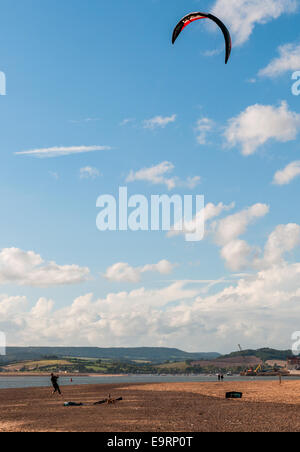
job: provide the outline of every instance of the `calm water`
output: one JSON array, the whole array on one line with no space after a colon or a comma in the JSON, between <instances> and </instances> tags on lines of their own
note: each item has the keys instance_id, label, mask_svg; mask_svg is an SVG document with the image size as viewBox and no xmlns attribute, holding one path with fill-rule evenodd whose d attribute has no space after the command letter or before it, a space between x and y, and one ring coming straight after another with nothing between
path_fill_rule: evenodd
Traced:
<instances>
[{"instance_id":1,"label":"calm water","mask_svg":"<svg viewBox=\"0 0 300 452\"><path fill-rule=\"evenodd\" d=\"M109 377L73 377L73 382L71 383L69 378L60 377L60 382L61 386L72 385L103 384L134 383L146 383L181 382L216 382L217 378L213 376L164 376L142 375L143 376L131 375L133 376ZM46 377L8 377L0 376L0 389L38 387L45 387L50 386L50 379ZM233 377L226 377L224 381L272 381L279 379L275 377L245 377L235 376ZM300 377L295 377L298 381Z\"/></svg>"}]
</instances>

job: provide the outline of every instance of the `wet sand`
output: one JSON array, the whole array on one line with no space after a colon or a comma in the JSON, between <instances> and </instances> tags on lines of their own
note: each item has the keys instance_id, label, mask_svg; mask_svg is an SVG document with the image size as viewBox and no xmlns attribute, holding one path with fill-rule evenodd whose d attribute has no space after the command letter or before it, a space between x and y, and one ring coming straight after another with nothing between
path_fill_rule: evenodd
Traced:
<instances>
[{"instance_id":1,"label":"wet sand","mask_svg":"<svg viewBox=\"0 0 300 452\"><path fill-rule=\"evenodd\" d=\"M0 391L0 432L117 432L247 432L296 432L300 431L300 405L298 405L300 390L300 382L287 381L281 386L276 382L206 383L187 383L126 385L122 384L64 387L64 397L52 396L50 388L26 389L9 389ZM88 406L69 408L63 406L64 400L91 404L96 401L106 398L109 393L114 397L122 396L125 400L115 405ZM244 390L244 400L225 400L226 390Z\"/></svg>"}]
</instances>

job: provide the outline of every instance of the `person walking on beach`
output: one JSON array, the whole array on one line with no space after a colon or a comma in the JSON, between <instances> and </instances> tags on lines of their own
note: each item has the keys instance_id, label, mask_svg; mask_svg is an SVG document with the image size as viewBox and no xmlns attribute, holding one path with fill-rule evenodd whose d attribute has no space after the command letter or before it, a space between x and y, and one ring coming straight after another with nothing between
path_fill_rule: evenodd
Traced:
<instances>
[{"instance_id":1,"label":"person walking on beach","mask_svg":"<svg viewBox=\"0 0 300 452\"><path fill-rule=\"evenodd\" d=\"M51 376L51 382L54 389L53 393L51 394L55 394L57 391L59 395L62 395L58 382L59 376L57 376L52 373Z\"/></svg>"}]
</instances>

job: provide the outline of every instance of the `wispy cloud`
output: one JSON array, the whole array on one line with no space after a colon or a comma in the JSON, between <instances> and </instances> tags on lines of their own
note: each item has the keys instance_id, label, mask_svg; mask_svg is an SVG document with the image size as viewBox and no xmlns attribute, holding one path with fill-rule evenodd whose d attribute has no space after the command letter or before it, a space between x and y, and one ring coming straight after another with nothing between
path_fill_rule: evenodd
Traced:
<instances>
[{"instance_id":1,"label":"wispy cloud","mask_svg":"<svg viewBox=\"0 0 300 452\"><path fill-rule=\"evenodd\" d=\"M28 150L26 151L16 152L15 155L33 156L39 158L50 158L70 155L75 154L86 153L98 151L105 151L113 149L108 146L72 146L70 147L57 147L43 148Z\"/></svg>"},{"instance_id":2,"label":"wispy cloud","mask_svg":"<svg viewBox=\"0 0 300 452\"><path fill-rule=\"evenodd\" d=\"M85 119L77 120L70 120L69 122L73 124L89 123L101 121L101 118L83 118Z\"/></svg>"},{"instance_id":3,"label":"wispy cloud","mask_svg":"<svg viewBox=\"0 0 300 452\"><path fill-rule=\"evenodd\" d=\"M81 168L80 171L80 178L83 179L94 179L100 176L100 173L97 168L96 168L88 166L87 167Z\"/></svg>"},{"instance_id":4,"label":"wispy cloud","mask_svg":"<svg viewBox=\"0 0 300 452\"><path fill-rule=\"evenodd\" d=\"M202 219L204 213L204 219L206 226L206 230L208 230L207 223L213 219L220 216L224 212L230 211L235 207L235 203L231 203L230 205L226 205L222 203L215 205L212 203L208 203L204 208L204 212L200 212L189 222L184 222L184 226L181 231L175 224L171 231L167 235L168 238L170 238L181 235L184 235L188 233L194 232L200 229L199 226L203 220Z\"/></svg>"},{"instance_id":5,"label":"wispy cloud","mask_svg":"<svg viewBox=\"0 0 300 452\"><path fill-rule=\"evenodd\" d=\"M174 178L168 178L166 175L173 171L175 167L172 163L165 161L155 166L148 168L144 168L136 172L132 171L130 173L126 180L126 182L142 181L146 181L152 184L160 184L167 185L168 189L172 189L176 186Z\"/></svg>"},{"instance_id":6,"label":"wispy cloud","mask_svg":"<svg viewBox=\"0 0 300 452\"><path fill-rule=\"evenodd\" d=\"M170 162L166 161L154 166L148 168L144 168L136 172L131 171L126 180L126 182L145 181L150 183L154 185L166 185L169 191L177 187L186 187L192 189L196 187L201 181L200 176L190 177L185 181L184 181L177 177L167 177L176 167Z\"/></svg>"},{"instance_id":7,"label":"wispy cloud","mask_svg":"<svg viewBox=\"0 0 300 452\"><path fill-rule=\"evenodd\" d=\"M221 48L212 50L208 50L203 52L203 55L207 57L211 57L221 54L223 51L223 47Z\"/></svg>"},{"instance_id":8,"label":"wispy cloud","mask_svg":"<svg viewBox=\"0 0 300 452\"><path fill-rule=\"evenodd\" d=\"M50 171L49 174L53 179L58 180L59 178L59 174L56 172L54 172Z\"/></svg>"},{"instance_id":9,"label":"wispy cloud","mask_svg":"<svg viewBox=\"0 0 300 452\"><path fill-rule=\"evenodd\" d=\"M287 185L292 182L295 178L300 176L300 161L294 161L287 165L284 169L277 172L274 177L273 183L276 185Z\"/></svg>"},{"instance_id":10,"label":"wispy cloud","mask_svg":"<svg viewBox=\"0 0 300 452\"><path fill-rule=\"evenodd\" d=\"M143 121L143 127L146 129L153 129L151 130L158 128L165 128L168 124L176 122L177 116L175 113L174 115L167 117L157 116L151 119L150 119Z\"/></svg>"},{"instance_id":11,"label":"wispy cloud","mask_svg":"<svg viewBox=\"0 0 300 452\"><path fill-rule=\"evenodd\" d=\"M201 177L199 176L196 176L192 177L188 177L186 181L181 181L181 184L183 184L183 186L188 188L193 189L201 183Z\"/></svg>"},{"instance_id":12,"label":"wispy cloud","mask_svg":"<svg viewBox=\"0 0 300 452\"><path fill-rule=\"evenodd\" d=\"M120 126L124 126L123 127L134 122L135 122L135 118L125 118L125 119L121 121Z\"/></svg>"},{"instance_id":13,"label":"wispy cloud","mask_svg":"<svg viewBox=\"0 0 300 452\"><path fill-rule=\"evenodd\" d=\"M246 232L249 225L256 221L256 220L265 216L269 213L270 209L268 205L259 203L254 205L235 214L227 216L226 218L220 220L217 226L215 237L216 242L220 245L223 246L233 241Z\"/></svg>"},{"instance_id":14,"label":"wispy cloud","mask_svg":"<svg viewBox=\"0 0 300 452\"><path fill-rule=\"evenodd\" d=\"M250 84L255 84L257 81L257 79L253 77L254 78L250 78L245 81Z\"/></svg>"},{"instance_id":15,"label":"wispy cloud","mask_svg":"<svg viewBox=\"0 0 300 452\"><path fill-rule=\"evenodd\" d=\"M195 128L195 132L197 136L197 140L198 144L203 145L207 144L207 136L212 130L215 124L214 121L208 118L203 118L198 120Z\"/></svg>"},{"instance_id":16,"label":"wispy cloud","mask_svg":"<svg viewBox=\"0 0 300 452\"><path fill-rule=\"evenodd\" d=\"M259 71L259 75L264 77L275 78L282 75L287 72L292 71L297 71L300 67L300 43L291 43L280 46L278 49L279 53L279 57L274 59L263 69Z\"/></svg>"},{"instance_id":17,"label":"wispy cloud","mask_svg":"<svg viewBox=\"0 0 300 452\"><path fill-rule=\"evenodd\" d=\"M126 282L137 283L141 280L142 274L149 272L156 272L163 275L167 275L171 273L176 266L176 265L171 263L167 260L163 260L155 264L149 264L142 267L133 267L126 263L117 263L112 266L108 268L104 276L108 280L118 282Z\"/></svg>"}]
</instances>

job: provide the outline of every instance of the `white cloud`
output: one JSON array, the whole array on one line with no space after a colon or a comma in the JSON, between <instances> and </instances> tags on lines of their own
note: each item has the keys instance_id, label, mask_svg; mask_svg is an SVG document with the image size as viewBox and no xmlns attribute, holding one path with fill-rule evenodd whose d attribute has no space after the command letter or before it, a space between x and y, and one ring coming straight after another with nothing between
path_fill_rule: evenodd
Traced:
<instances>
[{"instance_id":1,"label":"white cloud","mask_svg":"<svg viewBox=\"0 0 300 452\"><path fill-rule=\"evenodd\" d=\"M271 268L276 265L282 265L286 254L291 252L300 245L300 226L296 224L278 225L268 238L263 251L258 247L251 246L245 241L238 238L245 229L244 220L235 219L232 224L236 233L226 237L222 237L221 246L221 256L225 261L227 266L233 271L238 271L248 269L257 269L261 270ZM217 233L216 238L219 238ZM230 221L227 225L229 227ZM234 227L234 221L236 224Z\"/></svg>"},{"instance_id":2,"label":"white cloud","mask_svg":"<svg viewBox=\"0 0 300 452\"><path fill-rule=\"evenodd\" d=\"M300 245L300 226L296 224L288 224L286 225L279 225L270 235L265 246L264 255L262 260L257 260L256 265L262 268L268 268L274 265L280 264L284 262L284 258L285 254L290 252Z\"/></svg>"},{"instance_id":3,"label":"white cloud","mask_svg":"<svg viewBox=\"0 0 300 452\"><path fill-rule=\"evenodd\" d=\"M249 245L245 240L241 240L240 237L246 234L248 227L259 219L264 217L268 214L270 209L268 205L259 203L252 206L239 212L211 222L210 221L220 216L221 214L234 208L236 204L225 205L222 203L215 205L211 203L205 206L204 215L205 221L206 237L211 235L214 241L220 248L220 254L226 265L229 269L235 272L248 269L261 269L271 265L280 263L285 253L294 249L298 242L298 225L293 225L279 226L269 237L265 250L264 257L259 247ZM183 231L176 231L175 225L167 236L170 238L195 231L198 224L203 219L203 214L201 211L191 222L186 223ZM273 244L278 243L277 248ZM281 257L276 259L275 256Z\"/></svg>"},{"instance_id":4,"label":"white cloud","mask_svg":"<svg viewBox=\"0 0 300 452\"><path fill-rule=\"evenodd\" d=\"M107 269L105 274L104 276L107 280L111 281L122 282L128 282L135 283L139 282L141 277L140 270L133 267L126 263L117 263Z\"/></svg>"},{"instance_id":5,"label":"white cloud","mask_svg":"<svg viewBox=\"0 0 300 452\"><path fill-rule=\"evenodd\" d=\"M15 155L23 155L36 157L41 158L50 158L75 154L85 153L98 151L102 151L111 150L112 148L108 146L73 146L69 147L58 147L44 148L29 150L28 151L16 152Z\"/></svg>"},{"instance_id":6,"label":"white cloud","mask_svg":"<svg viewBox=\"0 0 300 452\"><path fill-rule=\"evenodd\" d=\"M31 313L33 317L34 318L38 319L51 315L51 313L54 307L54 303L53 300L48 300L45 298L40 298L35 306L32 308Z\"/></svg>"},{"instance_id":7,"label":"white cloud","mask_svg":"<svg viewBox=\"0 0 300 452\"><path fill-rule=\"evenodd\" d=\"M133 267L126 263L117 263L112 266L108 268L104 276L107 279L111 281L121 282L125 282L138 283L141 279L143 273L150 272L157 272L163 275L171 274L176 265L172 264L168 260L163 260L158 263L150 265L149 264L142 267Z\"/></svg>"},{"instance_id":8,"label":"white cloud","mask_svg":"<svg viewBox=\"0 0 300 452\"><path fill-rule=\"evenodd\" d=\"M195 129L195 131L197 135L197 140L198 144L203 145L207 144L207 136L209 132L213 129L214 125L214 121L208 118L203 118L198 120Z\"/></svg>"},{"instance_id":9,"label":"white cloud","mask_svg":"<svg viewBox=\"0 0 300 452\"><path fill-rule=\"evenodd\" d=\"M229 268L233 271L239 271L245 269L249 267L249 258L253 250L246 241L237 239L231 241L227 244L221 249L221 255L224 260Z\"/></svg>"},{"instance_id":10,"label":"white cloud","mask_svg":"<svg viewBox=\"0 0 300 452\"><path fill-rule=\"evenodd\" d=\"M14 297L0 296L0 320L0 330L7 332L8 343L32 345L39 336L39 344L66 345L88 345L101 343L105 346L111 346L128 343L129 345L148 343L155 343L159 337L151 338L151 329L156 335L155 330L160 322L159 313L170 303L191 299L197 295L197 291L185 288L183 282L178 282L158 290L147 290L143 288L131 292L109 293L106 298L93 301L93 294L88 294L75 299L73 303L66 308L55 310L52 300L40 299L32 309L28 308L28 300L24 297ZM143 340L143 332L146 336Z\"/></svg>"},{"instance_id":11,"label":"white cloud","mask_svg":"<svg viewBox=\"0 0 300 452\"><path fill-rule=\"evenodd\" d=\"M284 169L277 172L274 177L273 183L277 185L287 185L297 177L300 176L300 161L294 161L287 165Z\"/></svg>"},{"instance_id":12,"label":"white cloud","mask_svg":"<svg viewBox=\"0 0 300 452\"><path fill-rule=\"evenodd\" d=\"M83 179L94 179L100 176L100 171L99 173L98 169L88 166L87 167L81 168L80 171L80 178Z\"/></svg>"},{"instance_id":13,"label":"white cloud","mask_svg":"<svg viewBox=\"0 0 300 452\"><path fill-rule=\"evenodd\" d=\"M171 263L167 260L162 260L156 264L151 264L145 265L142 269L142 273L149 272L157 272L163 275L166 275L171 274L176 265Z\"/></svg>"},{"instance_id":14,"label":"white cloud","mask_svg":"<svg viewBox=\"0 0 300 452\"><path fill-rule=\"evenodd\" d=\"M207 226L208 222L214 218L219 217L223 212L228 211L234 208L235 204L231 203L230 205L226 205L222 203L217 204L209 203L204 206L204 216L205 226L207 230ZM177 230L180 228L176 228L176 225L174 225L171 231L167 235L167 237L171 238L175 236L184 235L192 231L196 231L202 229L199 227L202 221L202 214L203 212L199 212L193 219L193 220L189 222L185 222L185 224L182 230Z\"/></svg>"},{"instance_id":15,"label":"white cloud","mask_svg":"<svg viewBox=\"0 0 300 452\"><path fill-rule=\"evenodd\" d=\"M241 146L241 150L243 155L247 156L255 153L259 147L263 145L270 140L274 140L284 143L290 141L295 140L300 130L300 114L294 112L289 109L286 102L282 102L279 107L257 104L249 107L238 116L230 120L228 127L225 133L225 137L229 146Z\"/></svg>"},{"instance_id":16,"label":"white cloud","mask_svg":"<svg viewBox=\"0 0 300 452\"><path fill-rule=\"evenodd\" d=\"M166 185L169 191L177 187L186 187L192 189L196 187L201 181L200 176L190 177L185 181L180 180L178 177L167 177L168 174L172 172L176 167L170 162L165 161L155 166L148 168L144 168L136 172L131 171L126 180L126 182L144 181L149 182L154 185Z\"/></svg>"},{"instance_id":17,"label":"white cloud","mask_svg":"<svg viewBox=\"0 0 300 452\"><path fill-rule=\"evenodd\" d=\"M256 204L249 208L220 220L213 225L214 238L216 242L221 248L221 256L225 261L227 267L233 271L243 270L252 266L258 250L254 247L249 246L246 241L238 239L241 235L245 234L249 225L268 214L270 208L265 204Z\"/></svg>"},{"instance_id":18,"label":"white cloud","mask_svg":"<svg viewBox=\"0 0 300 452\"><path fill-rule=\"evenodd\" d=\"M6 331L9 345L33 345L39 337L39 345L74 346L101 346L105 347L120 346L161 346L176 347L192 351L211 351L228 352L234 350L238 342L249 348L265 346L287 349L291 347L291 332L299 330L300 288L300 264L282 263L252 275L246 275L221 290L205 293L202 285L194 285L192 290L188 282L177 282L157 290L141 288L130 292L110 293L104 298L95 300L93 294L87 294L76 299L66 307L58 310L53 300L41 298L33 307L26 297L16 297L0 296L0 330Z\"/></svg>"},{"instance_id":19,"label":"white cloud","mask_svg":"<svg viewBox=\"0 0 300 452\"><path fill-rule=\"evenodd\" d=\"M217 227L215 235L215 239L218 244L222 246L226 245L237 238L245 233L249 225L258 219L263 217L269 213L269 207L265 204L261 204L259 203L254 205L249 208L220 220Z\"/></svg>"},{"instance_id":20,"label":"white cloud","mask_svg":"<svg viewBox=\"0 0 300 452\"><path fill-rule=\"evenodd\" d=\"M264 24L269 22L274 19L278 19L283 14L296 12L298 3L297 0L217 0L212 10L212 13L221 18L230 29L236 45L243 45L250 37L256 24Z\"/></svg>"},{"instance_id":21,"label":"white cloud","mask_svg":"<svg viewBox=\"0 0 300 452\"><path fill-rule=\"evenodd\" d=\"M81 283L87 280L89 276L89 269L75 265L69 265L61 266L53 262L45 263L41 256L31 251L27 252L16 248L3 249L0 253L0 284L15 284L23 286L44 287L56 286Z\"/></svg>"},{"instance_id":22,"label":"white cloud","mask_svg":"<svg viewBox=\"0 0 300 452\"><path fill-rule=\"evenodd\" d=\"M172 189L176 186L174 178L167 178L166 175L173 171L175 167L172 163L166 161L154 166L149 168L145 168L140 170L136 172L131 171L127 178L126 182L142 181L146 181L155 184L160 184L167 185L168 189Z\"/></svg>"},{"instance_id":23,"label":"white cloud","mask_svg":"<svg viewBox=\"0 0 300 452\"><path fill-rule=\"evenodd\" d=\"M279 52L279 57L272 60L264 69L260 70L259 75L261 76L273 78L280 76L286 72L299 70L300 66L300 43L290 43L280 46L278 50Z\"/></svg>"},{"instance_id":24,"label":"white cloud","mask_svg":"<svg viewBox=\"0 0 300 452\"><path fill-rule=\"evenodd\" d=\"M148 129L165 128L168 124L176 122L177 116L175 113L173 116L167 117L158 116L148 120L145 120L143 123L143 127L146 129Z\"/></svg>"}]
</instances>

